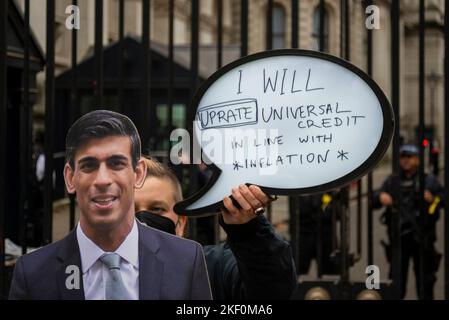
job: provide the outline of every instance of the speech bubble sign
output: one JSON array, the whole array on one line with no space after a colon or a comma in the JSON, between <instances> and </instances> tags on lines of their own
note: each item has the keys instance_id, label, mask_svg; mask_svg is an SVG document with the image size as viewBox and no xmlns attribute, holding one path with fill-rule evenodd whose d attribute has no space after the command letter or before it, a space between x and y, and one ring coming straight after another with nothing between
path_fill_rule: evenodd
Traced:
<instances>
[{"instance_id":1,"label":"speech bubble sign","mask_svg":"<svg viewBox=\"0 0 449 320\"><path fill-rule=\"evenodd\" d=\"M308 50L285 49L260 52L237 60L218 70L201 86L194 97L195 119L193 126L194 141L201 147L203 160L213 171L210 181L195 195L175 205L176 213L190 216L200 216L218 212L221 207L223 198L230 195L232 188L240 184L256 184L269 194L285 195L304 194L328 191L345 185L359 178L374 168L386 151L393 135L394 117L391 106L379 86L360 69L346 61L330 55Z\"/></svg>"}]
</instances>

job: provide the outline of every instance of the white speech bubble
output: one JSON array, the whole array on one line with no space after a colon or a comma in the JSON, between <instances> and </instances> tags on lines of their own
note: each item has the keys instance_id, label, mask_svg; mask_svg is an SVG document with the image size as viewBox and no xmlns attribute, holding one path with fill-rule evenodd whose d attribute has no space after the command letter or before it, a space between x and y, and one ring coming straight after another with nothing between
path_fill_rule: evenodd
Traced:
<instances>
[{"instance_id":1,"label":"white speech bubble","mask_svg":"<svg viewBox=\"0 0 449 320\"><path fill-rule=\"evenodd\" d=\"M283 195L302 194L327 191L344 185L364 175L376 165L387 149L392 137L394 125L394 116L388 100L375 82L361 70L344 60L325 54L313 51L288 49L262 52L237 60L214 73L199 89L192 104L196 107L193 129L194 137L202 148L206 164L213 158L211 181L195 195L175 205L176 213L194 216L217 212L222 204L222 199L230 194L232 188L242 183L259 185L266 193Z\"/></svg>"}]
</instances>

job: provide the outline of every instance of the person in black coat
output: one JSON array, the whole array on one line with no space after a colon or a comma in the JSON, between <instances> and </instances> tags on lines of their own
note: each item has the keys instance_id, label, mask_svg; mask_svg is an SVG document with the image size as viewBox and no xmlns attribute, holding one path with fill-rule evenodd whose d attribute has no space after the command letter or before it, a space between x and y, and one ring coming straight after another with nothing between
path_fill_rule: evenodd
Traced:
<instances>
[{"instance_id":1,"label":"person in black coat","mask_svg":"<svg viewBox=\"0 0 449 320\"><path fill-rule=\"evenodd\" d=\"M420 216L419 176L417 170L419 166L418 148L412 144L407 144L400 147L400 165L401 169L400 176L390 175L384 182L380 190L375 193L373 201L374 208L387 207L380 220L386 224L390 243L393 237L392 218L398 207L401 219L401 267L402 281L401 285L402 299L406 292L407 276L410 258L413 258L414 269L418 291L418 298L423 299L433 299L433 289L436 279L435 273L438 269L441 256L435 249L434 244L436 240L436 223L439 218L439 210L442 204L443 194L443 188L437 179L432 174L425 174L424 208L425 212L424 220ZM424 292L420 292L420 250L421 232L424 240ZM391 263L391 244L383 243L386 251L387 258ZM399 206L395 206L396 198L397 192L400 192L400 201Z\"/></svg>"},{"instance_id":2,"label":"person in black coat","mask_svg":"<svg viewBox=\"0 0 449 320\"><path fill-rule=\"evenodd\" d=\"M205 256L213 297L218 300L265 299L289 299L297 284L295 268L289 243L281 239L274 231L273 227L263 215L257 215L254 209L266 206L271 199L256 186L248 187L244 185L233 189L232 195L242 208L236 208L228 196L224 200L225 208L220 217L220 223L227 234L227 239L223 244L204 246ZM174 204L182 199L182 194L179 182L176 177L167 167L153 160L147 159L147 178L142 188L136 191L136 216L143 223L179 236L183 236L187 220L185 216L178 216L173 210Z\"/></svg>"}]
</instances>

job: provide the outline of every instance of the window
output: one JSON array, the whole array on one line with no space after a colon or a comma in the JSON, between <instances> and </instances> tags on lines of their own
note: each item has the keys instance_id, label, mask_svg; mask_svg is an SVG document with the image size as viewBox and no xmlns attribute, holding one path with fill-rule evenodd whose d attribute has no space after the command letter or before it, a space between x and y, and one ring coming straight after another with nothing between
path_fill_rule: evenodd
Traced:
<instances>
[{"instance_id":1,"label":"window","mask_svg":"<svg viewBox=\"0 0 449 320\"><path fill-rule=\"evenodd\" d=\"M285 12L283 8L279 5L275 5L273 6L272 17L272 48L274 49L278 49L285 48Z\"/></svg>"},{"instance_id":2,"label":"window","mask_svg":"<svg viewBox=\"0 0 449 320\"><path fill-rule=\"evenodd\" d=\"M313 17L312 40L312 49L315 50L319 50L320 30L320 8L321 7L317 6L314 11ZM321 51L328 52L329 52L329 16L327 11L325 7L324 14L324 28L323 33L324 41L323 50Z\"/></svg>"}]
</instances>

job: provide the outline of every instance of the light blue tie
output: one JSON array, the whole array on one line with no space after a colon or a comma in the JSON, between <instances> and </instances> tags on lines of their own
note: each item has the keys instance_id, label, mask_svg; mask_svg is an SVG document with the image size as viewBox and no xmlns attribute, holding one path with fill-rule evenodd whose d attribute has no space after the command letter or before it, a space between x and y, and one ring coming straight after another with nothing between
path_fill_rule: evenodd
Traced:
<instances>
[{"instance_id":1,"label":"light blue tie","mask_svg":"<svg viewBox=\"0 0 449 320\"><path fill-rule=\"evenodd\" d=\"M126 291L121 274L120 268L120 264L121 258L118 254L114 253L107 253L100 257L100 261L108 268L110 277L106 281L105 290L105 300L122 300L126 299Z\"/></svg>"}]
</instances>

